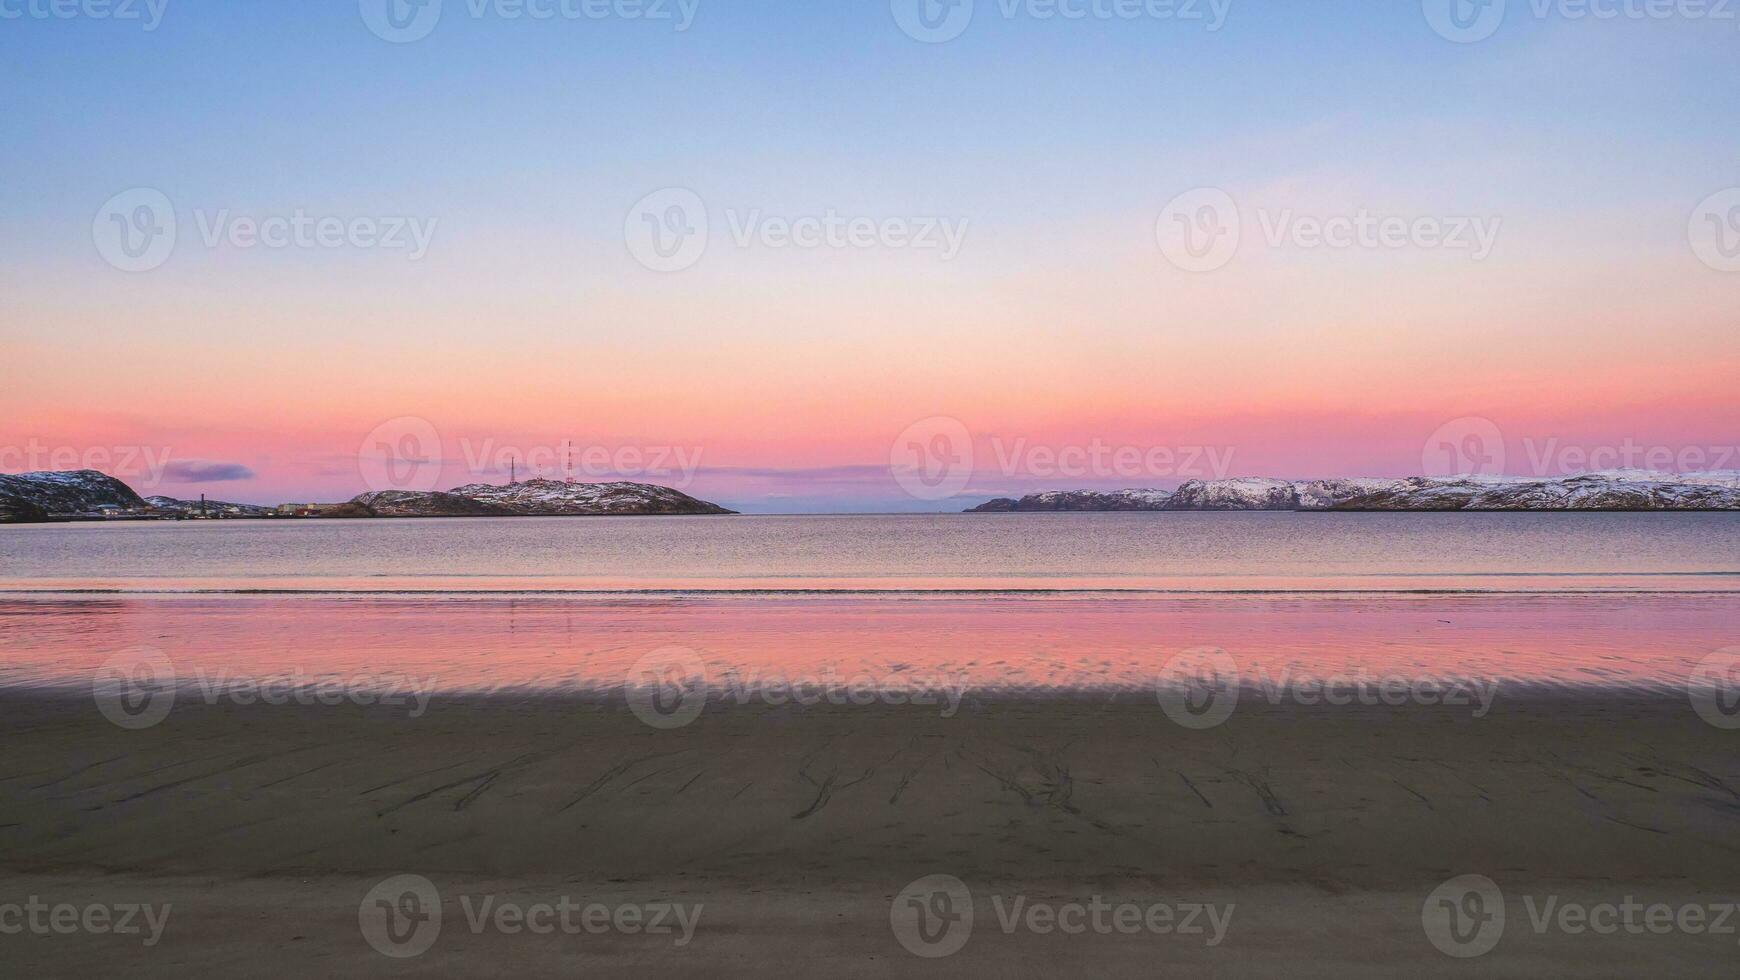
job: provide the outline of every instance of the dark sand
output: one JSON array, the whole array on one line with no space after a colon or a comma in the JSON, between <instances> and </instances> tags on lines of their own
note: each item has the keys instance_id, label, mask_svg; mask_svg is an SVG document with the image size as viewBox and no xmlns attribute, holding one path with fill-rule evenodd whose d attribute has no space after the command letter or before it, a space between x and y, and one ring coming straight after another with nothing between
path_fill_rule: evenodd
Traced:
<instances>
[{"instance_id":1,"label":"dark sand","mask_svg":"<svg viewBox=\"0 0 1740 980\"><path fill-rule=\"evenodd\" d=\"M1717 903L1740 901L1740 735L1702 723L1683 698L1502 696L1487 718L1452 707L1383 708L1245 704L1220 728L1186 731L1141 696L966 703L953 719L932 708L715 706L687 728L652 730L616 702L438 699L421 719L387 708L181 704L161 725L132 732L107 723L88 698L0 695L0 903L170 903L161 942L109 935L0 934L0 971L10 976L88 976L118 967L140 976L589 975L965 975L1730 976L1740 952L1736 935L1536 932L1523 901ZM669 935L472 932L459 897L520 903L701 904L691 942ZM1041 903L1233 904L1220 944L1203 935L1004 932L992 896ZM372 886L399 873L423 874L440 889L444 924L432 948L413 959L387 959L363 940L357 907ZM1508 922L1497 948L1472 960L1451 959L1428 941L1420 913L1434 887L1460 874L1486 874L1503 889ZM959 953L920 959L896 941L889 907L908 882L936 873L958 876L974 895L975 928Z\"/></svg>"}]
</instances>

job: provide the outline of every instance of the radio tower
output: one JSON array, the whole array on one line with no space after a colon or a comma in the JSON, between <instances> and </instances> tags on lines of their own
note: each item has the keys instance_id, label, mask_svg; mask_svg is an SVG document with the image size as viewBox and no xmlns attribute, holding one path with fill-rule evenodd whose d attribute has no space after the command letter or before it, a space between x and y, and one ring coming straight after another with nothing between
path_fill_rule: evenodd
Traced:
<instances>
[{"instance_id":1,"label":"radio tower","mask_svg":"<svg viewBox=\"0 0 1740 980\"><path fill-rule=\"evenodd\" d=\"M565 457L564 470L564 482L572 485L573 481L571 462L571 442L564 440Z\"/></svg>"}]
</instances>

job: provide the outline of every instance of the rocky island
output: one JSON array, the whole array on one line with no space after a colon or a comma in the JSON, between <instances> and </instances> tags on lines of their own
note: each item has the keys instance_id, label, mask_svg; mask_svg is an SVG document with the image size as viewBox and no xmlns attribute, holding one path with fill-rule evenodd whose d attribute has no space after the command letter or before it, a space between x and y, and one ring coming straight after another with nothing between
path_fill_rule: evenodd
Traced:
<instances>
[{"instance_id":1,"label":"rocky island","mask_svg":"<svg viewBox=\"0 0 1740 980\"><path fill-rule=\"evenodd\" d=\"M188 500L158 495L144 497L145 504L166 515L181 516L191 516L199 514L254 518L267 518L275 515L275 508L264 506L213 500Z\"/></svg>"},{"instance_id":2,"label":"rocky island","mask_svg":"<svg viewBox=\"0 0 1740 980\"><path fill-rule=\"evenodd\" d=\"M34 472L10 475L0 474L0 523L20 523L44 521L67 515L98 515L107 510L144 510L148 505L126 483L94 470L72 471Z\"/></svg>"},{"instance_id":3,"label":"rocky island","mask_svg":"<svg viewBox=\"0 0 1740 980\"><path fill-rule=\"evenodd\" d=\"M535 479L502 485L470 484L445 492L382 491L362 494L342 506L327 511L321 516L337 518L378 517L540 516L728 515L735 512L668 487L627 482L597 483L572 483L548 479Z\"/></svg>"},{"instance_id":4,"label":"rocky island","mask_svg":"<svg viewBox=\"0 0 1740 980\"><path fill-rule=\"evenodd\" d=\"M93 470L0 474L0 523L31 523L55 521L116 519L151 520L203 518L256 519L299 517L344 518L393 518L503 516L729 515L735 512L668 487L627 482L581 483L536 479L504 485L472 484L448 492L382 491L364 493L343 504L267 506L208 500L192 501L164 496L141 497L123 481Z\"/></svg>"},{"instance_id":5,"label":"rocky island","mask_svg":"<svg viewBox=\"0 0 1740 980\"><path fill-rule=\"evenodd\" d=\"M1073 511L1415 511L1687 511L1740 510L1740 471L1672 474L1640 470L1613 470L1559 478L1491 476L1326 479L1303 481L1257 478L1188 481L1172 492L1150 489L1111 491L1050 491L1013 499L1000 497L965 512L970 513Z\"/></svg>"},{"instance_id":6,"label":"rocky island","mask_svg":"<svg viewBox=\"0 0 1740 980\"><path fill-rule=\"evenodd\" d=\"M1164 509L1171 495L1167 491L1148 489L1127 489L1108 491L1049 491L1026 495L1020 499L998 498L971 509L967 513L1034 512L1151 511Z\"/></svg>"}]
</instances>

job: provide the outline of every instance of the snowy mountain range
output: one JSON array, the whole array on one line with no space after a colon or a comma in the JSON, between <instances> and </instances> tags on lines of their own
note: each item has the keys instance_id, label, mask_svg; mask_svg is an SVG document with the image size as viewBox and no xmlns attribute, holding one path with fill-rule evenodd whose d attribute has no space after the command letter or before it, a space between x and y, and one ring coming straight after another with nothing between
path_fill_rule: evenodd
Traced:
<instances>
[{"instance_id":1,"label":"snowy mountain range","mask_svg":"<svg viewBox=\"0 0 1740 980\"><path fill-rule=\"evenodd\" d=\"M514 513L532 516L589 516L677 514L731 514L735 512L668 487L628 482L594 483L570 483L548 479L534 479L505 485L475 484L454 488L451 493L489 504L499 505Z\"/></svg>"},{"instance_id":2,"label":"snowy mountain range","mask_svg":"<svg viewBox=\"0 0 1740 980\"><path fill-rule=\"evenodd\" d=\"M971 509L968 513L1088 511L1155 511L1165 509L1171 495L1165 491L1148 489L1128 489L1109 491L1048 491L1026 495L1018 500L1010 498L998 498Z\"/></svg>"},{"instance_id":3,"label":"snowy mountain range","mask_svg":"<svg viewBox=\"0 0 1740 980\"><path fill-rule=\"evenodd\" d=\"M1170 511L1567 511L1740 510L1740 470L1679 474L1640 470L1611 470L1560 478L1489 476L1330 479L1299 481L1259 478L1188 481L1171 494L1158 490L1090 491L1055 491L1029 495L1018 501L1001 497L966 512L1163 510Z\"/></svg>"},{"instance_id":4,"label":"snowy mountain range","mask_svg":"<svg viewBox=\"0 0 1740 980\"><path fill-rule=\"evenodd\" d=\"M145 504L159 511L174 514L197 514L203 512L215 515L220 514L256 518L263 518L271 515L274 511L272 507L213 500L204 501L180 499L165 496L155 495L144 498Z\"/></svg>"},{"instance_id":5,"label":"snowy mountain range","mask_svg":"<svg viewBox=\"0 0 1740 980\"><path fill-rule=\"evenodd\" d=\"M10 475L0 474L0 523L11 523L40 521L63 515L88 515L106 507L129 509L143 508L146 504L131 488L121 481L94 470L35 472Z\"/></svg>"},{"instance_id":6,"label":"snowy mountain range","mask_svg":"<svg viewBox=\"0 0 1740 980\"><path fill-rule=\"evenodd\" d=\"M667 487L634 483L571 483L537 478L504 486L476 484L445 492L383 491L361 494L345 504L323 511L320 517L581 516L693 514L733 514L730 510ZM136 519L197 515L200 502L162 496L142 498L122 481L93 470L0 474L0 523L23 523L120 515ZM204 506L210 516L265 518L275 515L275 508L208 500Z\"/></svg>"},{"instance_id":7,"label":"snowy mountain range","mask_svg":"<svg viewBox=\"0 0 1740 980\"><path fill-rule=\"evenodd\" d=\"M361 494L345 505L322 516L333 517L561 516L613 516L698 514L719 515L736 513L668 487L626 482L602 483L570 483L546 479L536 479L503 485L471 484L445 492L387 491Z\"/></svg>"}]
</instances>

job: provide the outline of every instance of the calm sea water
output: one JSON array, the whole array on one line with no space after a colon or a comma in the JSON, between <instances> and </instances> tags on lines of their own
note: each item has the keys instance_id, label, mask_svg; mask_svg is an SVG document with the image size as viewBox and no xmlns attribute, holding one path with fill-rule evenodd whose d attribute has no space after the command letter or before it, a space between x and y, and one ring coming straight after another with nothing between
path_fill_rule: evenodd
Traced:
<instances>
[{"instance_id":1,"label":"calm sea water","mask_svg":"<svg viewBox=\"0 0 1740 980\"><path fill-rule=\"evenodd\" d=\"M523 591L752 590L1555 591L1740 591L1740 514L1167 514L1103 514L230 522L41 525L0 528L0 590Z\"/></svg>"},{"instance_id":2,"label":"calm sea water","mask_svg":"<svg viewBox=\"0 0 1740 980\"><path fill-rule=\"evenodd\" d=\"M1223 649L1254 683L1281 676L1485 677L1570 690L1592 687L1683 694L1688 677L1716 651L1740 642L1740 514L1395 515L1098 514L198 523L31 526L0 529L0 685L85 688L116 658L159 658L183 684L395 677L445 690L619 688L659 652L675 650L715 683L738 677L873 678L880 684L955 682L990 691L1151 690L1172 656L1188 650Z\"/></svg>"}]
</instances>

